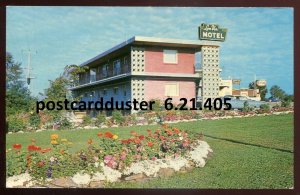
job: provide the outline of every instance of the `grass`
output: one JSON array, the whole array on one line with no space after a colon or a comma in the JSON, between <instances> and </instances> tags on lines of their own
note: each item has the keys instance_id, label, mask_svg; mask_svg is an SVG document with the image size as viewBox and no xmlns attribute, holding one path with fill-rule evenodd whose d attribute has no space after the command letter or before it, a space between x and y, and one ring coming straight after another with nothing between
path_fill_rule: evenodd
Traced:
<instances>
[{"instance_id":1,"label":"grass","mask_svg":"<svg viewBox=\"0 0 300 195\"><path fill-rule=\"evenodd\" d=\"M210 145L214 151L214 156L208 162L204 168L197 168L189 173L179 173L169 178L159 178L143 183L117 183L109 184L108 187L117 188L245 188L249 189L258 188L288 188L293 186L293 137L293 133L294 127L292 114L244 118L240 118L217 120L210 120L178 123L173 125L177 127L192 131L203 132L206 140ZM30 138L37 138L37 145L44 147L49 147L50 136L53 132L52 130L36 133L12 134L7 135L7 147L11 147L15 143L20 143L24 145L28 145ZM96 135L99 129L90 130L55 131L62 138L66 138L73 142L72 150L77 151L82 147L87 145L86 141L90 138L97 139ZM146 132L146 128L155 129L160 126L137 126L133 127L112 128L108 129L122 137L128 137L130 129L140 132Z\"/></svg>"}]
</instances>

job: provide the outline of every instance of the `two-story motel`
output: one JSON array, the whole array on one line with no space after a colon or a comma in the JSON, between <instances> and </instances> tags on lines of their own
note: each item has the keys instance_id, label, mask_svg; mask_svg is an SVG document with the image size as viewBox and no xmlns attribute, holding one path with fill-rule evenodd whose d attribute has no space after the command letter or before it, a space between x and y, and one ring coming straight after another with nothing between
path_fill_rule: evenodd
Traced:
<instances>
[{"instance_id":1,"label":"two-story motel","mask_svg":"<svg viewBox=\"0 0 300 195\"><path fill-rule=\"evenodd\" d=\"M187 40L136 36L128 40L81 64L81 66L88 66L89 70L84 73L79 75L79 85L71 89L75 95L83 95L82 100L87 101L89 100L96 101L102 96L105 102L112 97L118 101L129 101L135 99L139 101L146 100L159 99L164 100L169 97L173 97L173 103L178 105L180 97L189 99L194 98L202 102L209 98L214 98L219 97L219 90L227 86L221 86L220 71L220 42L216 41L198 40ZM195 57L198 52L201 57L201 61L197 62Z\"/></svg>"}]
</instances>

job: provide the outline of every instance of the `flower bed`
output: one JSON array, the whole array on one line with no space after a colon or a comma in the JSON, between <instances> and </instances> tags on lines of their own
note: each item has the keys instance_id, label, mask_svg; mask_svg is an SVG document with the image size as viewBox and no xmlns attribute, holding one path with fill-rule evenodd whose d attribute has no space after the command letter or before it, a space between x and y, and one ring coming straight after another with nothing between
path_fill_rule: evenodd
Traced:
<instances>
[{"instance_id":1,"label":"flower bed","mask_svg":"<svg viewBox=\"0 0 300 195\"><path fill-rule=\"evenodd\" d=\"M201 140L202 135L188 132L165 124L162 128L153 131L148 128L146 136L133 131L130 132L131 137L124 139L120 139L117 135L110 132L99 132L94 138L87 140L87 147L82 149L74 154L69 152L72 143L65 139L60 139L58 134L52 134L49 141L52 146L47 148L42 148L35 145L35 140L31 140L32 143L27 147L27 151L21 150L22 146L14 143L12 151L7 151L7 187L12 187L20 185L20 179L18 177L22 178L23 186L32 186L36 183L43 184L47 184L62 178L68 178L71 182L62 181L69 184L73 182L72 186L79 187L86 187L95 182L114 182L123 180L128 181L167 175L177 171L185 171L195 167L203 167L208 156L212 151L207 143ZM65 184L60 186L67 187Z\"/></svg>"}]
</instances>

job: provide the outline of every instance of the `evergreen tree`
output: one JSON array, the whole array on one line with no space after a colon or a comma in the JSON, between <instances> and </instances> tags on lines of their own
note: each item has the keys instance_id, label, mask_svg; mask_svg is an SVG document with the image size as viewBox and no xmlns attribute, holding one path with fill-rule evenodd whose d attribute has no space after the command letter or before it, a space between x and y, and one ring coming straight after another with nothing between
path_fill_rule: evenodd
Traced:
<instances>
[{"instance_id":1,"label":"evergreen tree","mask_svg":"<svg viewBox=\"0 0 300 195\"><path fill-rule=\"evenodd\" d=\"M29 111L32 100L30 93L27 87L26 86L23 76L23 72L20 63L14 61L13 57L10 53L6 53L6 115L9 115L14 114L18 112Z\"/></svg>"}]
</instances>

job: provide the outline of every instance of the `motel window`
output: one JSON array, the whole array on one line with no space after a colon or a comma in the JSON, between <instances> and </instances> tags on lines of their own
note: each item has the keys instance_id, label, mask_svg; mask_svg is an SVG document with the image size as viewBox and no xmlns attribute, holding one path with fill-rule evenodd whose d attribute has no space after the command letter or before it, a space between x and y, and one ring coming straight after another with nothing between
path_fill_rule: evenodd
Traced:
<instances>
[{"instance_id":1,"label":"motel window","mask_svg":"<svg viewBox=\"0 0 300 195\"><path fill-rule=\"evenodd\" d=\"M113 67L113 75L116 75L121 74L121 65L120 60L116 60L115 62L114 60Z\"/></svg>"},{"instance_id":2,"label":"motel window","mask_svg":"<svg viewBox=\"0 0 300 195\"><path fill-rule=\"evenodd\" d=\"M124 56L124 69L125 73L127 73L129 69L129 59L127 55L125 58Z\"/></svg>"},{"instance_id":3,"label":"motel window","mask_svg":"<svg viewBox=\"0 0 300 195\"><path fill-rule=\"evenodd\" d=\"M177 62L177 50L163 50L163 62L166 63L172 63L176 64Z\"/></svg>"},{"instance_id":4,"label":"motel window","mask_svg":"<svg viewBox=\"0 0 300 195\"><path fill-rule=\"evenodd\" d=\"M169 83L165 85L165 96L179 96L179 83Z\"/></svg>"},{"instance_id":5,"label":"motel window","mask_svg":"<svg viewBox=\"0 0 300 195\"><path fill-rule=\"evenodd\" d=\"M108 66L106 63L102 68L102 74L105 79L108 75Z\"/></svg>"},{"instance_id":6,"label":"motel window","mask_svg":"<svg viewBox=\"0 0 300 195\"><path fill-rule=\"evenodd\" d=\"M115 87L114 90L114 94L117 95L118 93L118 87Z\"/></svg>"},{"instance_id":7,"label":"motel window","mask_svg":"<svg viewBox=\"0 0 300 195\"><path fill-rule=\"evenodd\" d=\"M92 68L91 70L90 68L90 82L95 82L96 80L96 68Z\"/></svg>"}]
</instances>

